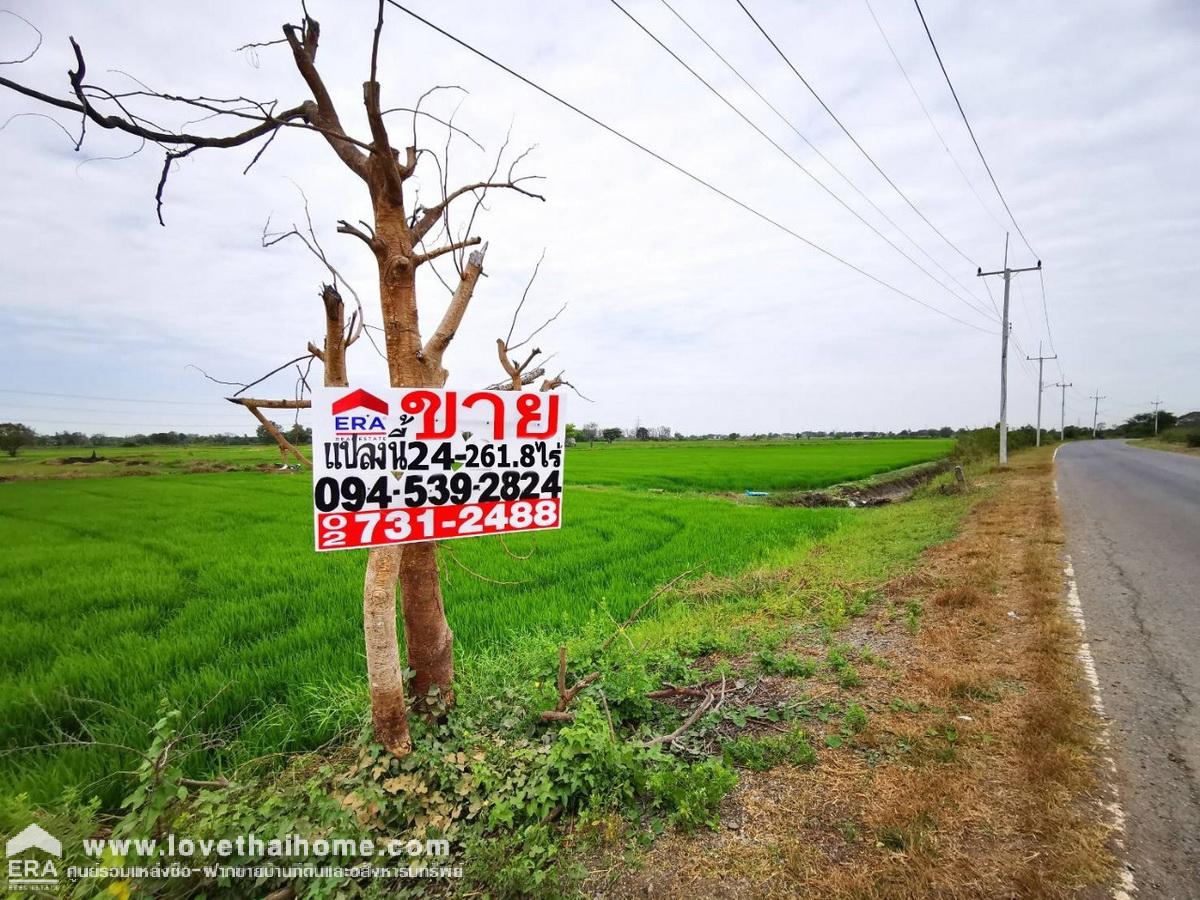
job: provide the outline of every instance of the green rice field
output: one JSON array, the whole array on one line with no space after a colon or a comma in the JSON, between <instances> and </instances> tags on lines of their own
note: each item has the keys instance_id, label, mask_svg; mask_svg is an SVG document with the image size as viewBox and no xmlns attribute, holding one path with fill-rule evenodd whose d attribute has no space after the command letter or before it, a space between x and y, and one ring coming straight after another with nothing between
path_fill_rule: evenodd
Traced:
<instances>
[{"instance_id":1,"label":"green rice field","mask_svg":"<svg viewBox=\"0 0 1200 900\"><path fill-rule=\"evenodd\" d=\"M903 439L847 440L624 442L580 446L567 455L566 474L568 482L672 490L722 491L811 489L859 479L911 465L932 461L947 455L955 447L953 439Z\"/></svg>"},{"instance_id":2,"label":"green rice field","mask_svg":"<svg viewBox=\"0 0 1200 900\"><path fill-rule=\"evenodd\" d=\"M113 801L113 772L130 767L130 755L110 745L140 746L163 697L189 714L202 708L195 726L223 737L207 761L213 768L280 751L313 748L334 736L340 724L325 713L333 696L361 693L364 676L361 631L362 551L318 555L312 551L310 483L306 473L229 472L217 474L23 481L0 484L0 632L5 636L0 661L0 773L7 791L28 793L35 802L53 803L67 787L83 787ZM568 454L563 530L533 535L448 542L442 547L445 591L460 672L470 675L473 659L502 652L530 634L566 635L593 617L619 620L664 581L693 566L718 574L743 570L780 552L814 544L837 529L867 525L871 512L741 504L697 494L671 495L584 483L719 490L743 486L730 478L743 473L748 486L827 484L943 455L950 442L851 442L780 448L776 444L579 448ZM31 752L17 749L51 742L60 745ZM842 470L834 463L839 447L847 451ZM467 572L486 572L490 583Z\"/></svg>"}]
</instances>

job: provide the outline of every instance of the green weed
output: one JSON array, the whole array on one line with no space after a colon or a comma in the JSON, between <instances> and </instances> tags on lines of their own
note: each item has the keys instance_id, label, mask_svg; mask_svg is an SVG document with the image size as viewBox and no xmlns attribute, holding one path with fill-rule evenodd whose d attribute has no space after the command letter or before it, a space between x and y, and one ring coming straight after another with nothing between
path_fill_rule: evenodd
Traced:
<instances>
[{"instance_id":1,"label":"green weed","mask_svg":"<svg viewBox=\"0 0 1200 900\"><path fill-rule=\"evenodd\" d=\"M724 757L729 764L757 771L764 771L785 762L795 765L812 765L818 759L806 733L797 725L785 734L774 734L762 737L741 736L725 744L723 748Z\"/></svg>"},{"instance_id":2,"label":"green weed","mask_svg":"<svg viewBox=\"0 0 1200 900\"><path fill-rule=\"evenodd\" d=\"M755 655L755 662L759 670L765 675L780 675L788 677L808 677L814 674L816 667L815 663L811 660L793 653L776 653L768 649L764 649Z\"/></svg>"}]
</instances>

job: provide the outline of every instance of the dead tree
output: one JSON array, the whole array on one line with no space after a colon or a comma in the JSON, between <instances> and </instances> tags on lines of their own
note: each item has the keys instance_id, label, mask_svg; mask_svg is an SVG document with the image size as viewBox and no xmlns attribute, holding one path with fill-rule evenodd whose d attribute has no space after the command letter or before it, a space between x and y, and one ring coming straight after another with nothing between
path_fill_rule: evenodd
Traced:
<instances>
[{"instance_id":1,"label":"dead tree","mask_svg":"<svg viewBox=\"0 0 1200 900\"><path fill-rule=\"evenodd\" d=\"M371 43L368 78L361 89L369 135L359 138L347 132L317 64L321 26L305 12L299 24L283 24L281 38L248 47L286 46L309 95L290 106L244 98L186 97L148 89L113 91L90 82L82 46L70 37L74 66L68 73L69 95L59 97L0 75L0 86L54 110L78 116L77 151L90 127L122 132L163 149L164 161L154 194L159 222L163 222L164 193L174 162L204 150L257 145L249 170L282 131L309 131L320 137L344 166L362 181L372 204L373 223L339 221L336 230L358 240L376 262L386 362L393 387L442 387L447 379L444 356L466 313L483 270L485 246L470 230L489 190L504 190L543 200L527 186L534 176L516 176L515 169L526 154L517 155L500 175L507 139L488 178L452 189L446 182L443 166L438 165L439 197L432 205L407 204L406 185L427 153L437 163L437 154L418 146L416 136L421 100L412 109L412 141L399 148L393 145L385 115L402 109L384 109L377 74L385 4L380 0ZM376 738L396 755L410 750L405 691L396 624L396 598L399 585L408 665L415 673L413 687L417 703L439 691L444 701L452 703L453 637L445 615L433 543L369 550L363 593L364 627L373 724ZM320 347L310 344L309 355L323 363L325 385L347 385L346 349L363 330L362 313L356 310L347 324L343 299L336 283L322 288L326 335ZM417 316L417 272L444 256L453 262L458 281L437 326L423 339ZM238 127L222 134L163 128L133 109L147 101L200 112L211 129L234 121ZM264 400L241 396L234 399L263 421L262 408L302 408L307 400ZM452 230L449 214L452 204L474 201L464 229ZM303 461L303 456L279 434L280 446ZM524 365L511 386L524 385ZM543 390L562 382L548 378ZM441 122L455 134L453 122Z\"/></svg>"}]
</instances>

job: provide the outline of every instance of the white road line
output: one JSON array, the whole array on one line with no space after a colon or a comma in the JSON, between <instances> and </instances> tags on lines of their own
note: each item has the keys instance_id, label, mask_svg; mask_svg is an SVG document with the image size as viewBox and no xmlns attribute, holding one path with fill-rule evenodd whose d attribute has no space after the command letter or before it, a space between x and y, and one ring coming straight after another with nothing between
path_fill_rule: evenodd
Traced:
<instances>
[{"instance_id":1,"label":"white road line","mask_svg":"<svg viewBox=\"0 0 1200 900\"><path fill-rule=\"evenodd\" d=\"M1125 815L1121 806L1116 780L1118 772L1111 751L1111 737L1102 697L1098 674L1087 636L1087 629L1071 557L1065 553L1064 577L1067 585L1067 607L1079 631L1081 641L1076 653L1090 690L1092 708L1101 722L1100 742L1102 753L1102 762L1106 764L1111 776L1109 786L1112 798L1110 802L1099 801L1110 815L1113 831L1113 843L1119 855L1124 855ZM1113 900L1130 900L1138 890L1131 870L1126 860L1118 859L1120 877L1112 892ZM1058 482L1056 477L1053 482L1054 493L1057 501L1059 494ZM1052 456L1052 463L1056 462L1057 453L1064 445L1060 444Z\"/></svg>"},{"instance_id":2,"label":"white road line","mask_svg":"<svg viewBox=\"0 0 1200 900\"><path fill-rule=\"evenodd\" d=\"M1107 765L1111 777L1110 786L1112 801L1100 803L1110 814L1114 834L1113 843L1119 855L1124 855L1125 814L1120 804L1118 788L1116 784L1117 770L1111 752L1110 734L1101 693L1097 669L1086 635L1086 624L1082 609L1071 557L1068 553L1065 557L1064 575L1067 586L1067 607L1079 630L1081 640L1076 655L1082 667L1090 690L1092 708L1101 721L1100 743L1102 751L1102 761ZM1113 900L1130 900L1137 889L1130 867L1125 860L1119 859L1120 878L1112 893ZM1057 494L1057 480L1054 487Z\"/></svg>"}]
</instances>

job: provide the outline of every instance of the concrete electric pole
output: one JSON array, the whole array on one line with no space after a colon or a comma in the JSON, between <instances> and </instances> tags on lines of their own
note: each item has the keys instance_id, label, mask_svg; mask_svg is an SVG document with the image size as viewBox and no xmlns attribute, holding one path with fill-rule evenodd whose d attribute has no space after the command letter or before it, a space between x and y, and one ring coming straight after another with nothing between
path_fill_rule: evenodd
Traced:
<instances>
[{"instance_id":1,"label":"concrete electric pole","mask_svg":"<svg viewBox=\"0 0 1200 900\"><path fill-rule=\"evenodd\" d=\"M1057 355L1047 356L1042 356L1041 349L1041 343L1039 340L1039 352L1037 357L1026 356L1028 360L1037 360L1039 364L1038 373L1037 421L1035 446L1040 447L1041 426L1042 394L1044 389L1043 382L1043 366L1045 360L1057 359Z\"/></svg>"},{"instance_id":2,"label":"concrete electric pole","mask_svg":"<svg viewBox=\"0 0 1200 900\"><path fill-rule=\"evenodd\" d=\"M1065 442L1065 391L1067 387L1073 386L1073 383L1055 383L1055 385L1061 388L1060 426L1060 441Z\"/></svg>"},{"instance_id":3,"label":"concrete electric pole","mask_svg":"<svg viewBox=\"0 0 1200 900\"><path fill-rule=\"evenodd\" d=\"M1163 402L1157 399L1151 403L1154 407L1154 435L1158 436L1158 419L1159 409Z\"/></svg>"},{"instance_id":4,"label":"concrete electric pole","mask_svg":"<svg viewBox=\"0 0 1200 900\"><path fill-rule=\"evenodd\" d=\"M999 436L999 464L1003 466L1007 465L1007 367L1009 332L1010 287L1012 275L1023 272L1041 270L1041 260L1037 261L1037 266L1014 269L1008 266L1008 235L1006 234L1004 269L984 273L980 267L977 271L977 277L986 277L1000 274L1003 278L1004 289L1001 337L1001 380Z\"/></svg>"},{"instance_id":5,"label":"concrete electric pole","mask_svg":"<svg viewBox=\"0 0 1200 900\"><path fill-rule=\"evenodd\" d=\"M1097 394L1089 397L1095 401L1094 409L1093 428L1093 440L1097 437L1098 404L1100 399L1106 399L1106 397L1099 395L1097 390Z\"/></svg>"}]
</instances>

